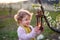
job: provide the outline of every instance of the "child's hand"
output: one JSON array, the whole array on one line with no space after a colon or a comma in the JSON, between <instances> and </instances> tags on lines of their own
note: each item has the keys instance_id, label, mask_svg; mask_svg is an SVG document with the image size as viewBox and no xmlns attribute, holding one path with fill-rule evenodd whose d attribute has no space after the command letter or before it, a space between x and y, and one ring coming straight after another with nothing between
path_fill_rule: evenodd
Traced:
<instances>
[{"instance_id":1,"label":"child's hand","mask_svg":"<svg viewBox=\"0 0 60 40\"><path fill-rule=\"evenodd\" d=\"M40 31L42 32L43 30L43 26L42 28L41 23L38 23L38 26L37 26Z\"/></svg>"},{"instance_id":2,"label":"child's hand","mask_svg":"<svg viewBox=\"0 0 60 40\"><path fill-rule=\"evenodd\" d=\"M41 32L42 31L38 29L40 29L37 25L34 29L37 34L40 34Z\"/></svg>"},{"instance_id":3,"label":"child's hand","mask_svg":"<svg viewBox=\"0 0 60 40\"><path fill-rule=\"evenodd\" d=\"M40 26L42 25L39 25L35 27L35 30L37 34L39 34L43 31L43 27Z\"/></svg>"}]
</instances>

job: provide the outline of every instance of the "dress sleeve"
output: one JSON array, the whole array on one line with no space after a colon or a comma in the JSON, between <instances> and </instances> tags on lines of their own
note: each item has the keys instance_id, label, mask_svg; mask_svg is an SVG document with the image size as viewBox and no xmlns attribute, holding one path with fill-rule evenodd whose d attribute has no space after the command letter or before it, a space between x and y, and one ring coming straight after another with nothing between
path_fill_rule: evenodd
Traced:
<instances>
[{"instance_id":1,"label":"dress sleeve","mask_svg":"<svg viewBox=\"0 0 60 40\"><path fill-rule=\"evenodd\" d=\"M21 27L19 27L17 31L18 37L22 39L27 39L34 38L36 35L36 33L33 28L32 31L30 33L26 34L25 30Z\"/></svg>"}]
</instances>

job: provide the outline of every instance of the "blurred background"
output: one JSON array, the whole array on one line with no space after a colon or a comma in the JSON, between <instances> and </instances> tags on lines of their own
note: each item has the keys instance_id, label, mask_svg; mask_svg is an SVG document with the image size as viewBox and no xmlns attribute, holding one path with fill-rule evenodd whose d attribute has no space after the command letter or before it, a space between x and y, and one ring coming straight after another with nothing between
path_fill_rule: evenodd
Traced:
<instances>
[{"instance_id":1,"label":"blurred background","mask_svg":"<svg viewBox=\"0 0 60 40\"><path fill-rule=\"evenodd\" d=\"M16 0L14 2L11 3L11 1L10 2L5 2L6 0L4 2L1 2L2 0L0 0L0 40L18 40L17 32L16 31L17 31L17 28L18 28L17 23L15 22L15 20L14 20L14 16L17 12L20 9L23 8L23 9L26 9L29 10L29 11L34 13L33 17L32 17L31 24L32 26L35 26L36 23L36 17L35 17L36 12L35 9L32 7L32 4L36 3L37 2L37 0L26 0L26 1L17 1L17 2L15 2ZM51 26L56 26L56 23L58 27L56 27L60 29L60 0L43 0L41 1L42 2L42 6L43 6L45 13L44 13L48 20L50 24L51 23ZM42 34L44 35L44 38L40 40L60 40L60 33L55 32L52 30L46 25L46 22L44 21L43 25L44 24L44 30ZM4 3L5 2L5 3Z\"/></svg>"}]
</instances>

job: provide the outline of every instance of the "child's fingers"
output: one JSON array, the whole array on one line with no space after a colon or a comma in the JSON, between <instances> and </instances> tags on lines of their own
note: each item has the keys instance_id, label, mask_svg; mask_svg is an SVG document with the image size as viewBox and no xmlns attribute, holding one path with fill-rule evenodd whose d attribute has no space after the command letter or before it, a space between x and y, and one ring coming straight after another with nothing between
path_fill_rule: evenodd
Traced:
<instances>
[{"instance_id":1,"label":"child's fingers","mask_svg":"<svg viewBox=\"0 0 60 40\"><path fill-rule=\"evenodd\" d=\"M41 31L38 29L40 28L36 26L35 29L36 32Z\"/></svg>"}]
</instances>

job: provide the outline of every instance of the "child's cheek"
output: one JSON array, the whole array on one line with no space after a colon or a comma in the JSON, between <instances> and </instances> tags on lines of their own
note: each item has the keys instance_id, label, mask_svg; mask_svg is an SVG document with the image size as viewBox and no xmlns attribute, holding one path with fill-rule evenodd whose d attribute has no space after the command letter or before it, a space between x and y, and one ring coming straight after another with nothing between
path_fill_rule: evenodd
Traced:
<instances>
[{"instance_id":1,"label":"child's cheek","mask_svg":"<svg viewBox=\"0 0 60 40\"><path fill-rule=\"evenodd\" d=\"M22 23L27 24L27 22L25 21Z\"/></svg>"}]
</instances>

